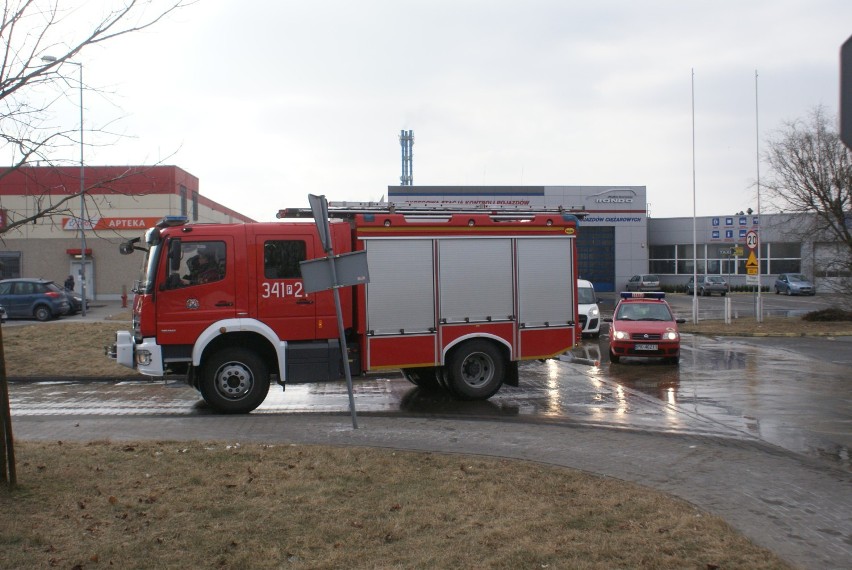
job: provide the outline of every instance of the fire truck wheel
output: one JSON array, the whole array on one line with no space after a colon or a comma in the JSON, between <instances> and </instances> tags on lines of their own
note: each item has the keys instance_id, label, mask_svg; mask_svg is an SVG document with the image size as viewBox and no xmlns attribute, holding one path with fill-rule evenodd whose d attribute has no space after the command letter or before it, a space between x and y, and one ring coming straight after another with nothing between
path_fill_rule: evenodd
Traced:
<instances>
[{"instance_id":1,"label":"fire truck wheel","mask_svg":"<svg viewBox=\"0 0 852 570\"><path fill-rule=\"evenodd\" d=\"M417 386L424 389L435 389L439 387L438 380L436 374L436 369L432 367L420 367L418 368L407 368L402 370L403 374L408 381Z\"/></svg>"},{"instance_id":2,"label":"fire truck wheel","mask_svg":"<svg viewBox=\"0 0 852 570\"><path fill-rule=\"evenodd\" d=\"M200 388L201 395L208 404L221 413L249 413L263 402L269 390L270 380L266 364L252 351L239 347L230 347L211 356L205 365Z\"/></svg>"},{"instance_id":3,"label":"fire truck wheel","mask_svg":"<svg viewBox=\"0 0 852 570\"><path fill-rule=\"evenodd\" d=\"M452 351L447 364L448 381L452 391L457 397L467 400L486 400L499 390L503 383L505 372L505 364L503 356L493 344L487 341L479 340L472 340L464 343Z\"/></svg>"}]
</instances>

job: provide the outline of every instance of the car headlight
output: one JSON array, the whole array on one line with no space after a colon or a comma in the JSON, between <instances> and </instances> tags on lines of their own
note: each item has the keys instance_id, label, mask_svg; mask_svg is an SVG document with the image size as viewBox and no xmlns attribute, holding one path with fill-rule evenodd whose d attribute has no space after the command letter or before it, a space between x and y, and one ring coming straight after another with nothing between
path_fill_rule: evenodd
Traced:
<instances>
[{"instance_id":1,"label":"car headlight","mask_svg":"<svg viewBox=\"0 0 852 570\"><path fill-rule=\"evenodd\" d=\"M590 317L598 317L599 315L599 310L596 306L592 308L591 309L588 314L589 314Z\"/></svg>"},{"instance_id":2,"label":"car headlight","mask_svg":"<svg viewBox=\"0 0 852 570\"><path fill-rule=\"evenodd\" d=\"M626 332L622 331L614 331L613 336L613 338L620 340L626 339L628 338L628 334Z\"/></svg>"},{"instance_id":3,"label":"car headlight","mask_svg":"<svg viewBox=\"0 0 852 570\"><path fill-rule=\"evenodd\" d=\"M667 340L677 340L678 338L678 333L674 331L667 331L664 335L664 339Z\"/></svg>"}]
</instances>

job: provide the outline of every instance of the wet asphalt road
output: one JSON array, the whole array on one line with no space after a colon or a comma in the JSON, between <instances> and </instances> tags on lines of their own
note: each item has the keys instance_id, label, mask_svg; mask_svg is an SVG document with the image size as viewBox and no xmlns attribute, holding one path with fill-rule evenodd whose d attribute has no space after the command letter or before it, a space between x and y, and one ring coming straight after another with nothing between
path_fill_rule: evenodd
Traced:
<instances>
[{"instance_id":1,"label":"wet asphalt road","mask_svg":"<svg viewBox=\"0 0 852 570\"><path fill-rule=\"evenodd\" d=\"M570 355L557 360L521 364L521 387L504 386L499 393L486 402L458 402L439 392L421 391L396 374L354 379L356 413L360 414L482 419L572 424L762 441L852 471L852 382L852 338L734 339L684 335L680 367L658 362L626 359L617 365L607 362L607 338L585 341ZM58 381L54 383L12 383L10 390L13 416L70 415L211 415L196 391L182 384L144 381L86 383ZM285 393L276 385L256 414L307 413L350 413L345 381L288 386ZM586 365L587 360L603 360L599 366Z\"/></svg>"}]
</instances>

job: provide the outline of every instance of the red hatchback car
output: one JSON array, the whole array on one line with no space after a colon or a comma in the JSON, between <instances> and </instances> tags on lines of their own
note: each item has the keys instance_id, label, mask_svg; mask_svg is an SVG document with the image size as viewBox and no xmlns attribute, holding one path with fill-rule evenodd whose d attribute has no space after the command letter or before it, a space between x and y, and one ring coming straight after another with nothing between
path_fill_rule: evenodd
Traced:
<instances>
[{"instance_id":1,"label":"red hatchback car","mask_svg":"<svg viewBox=\"0 0 852 570\"><path fill-rule=\"evenodd\" d=\"M663 358L666 362L677 364L680 358L680 337L677 324L686 322L683 318L675 319L669 305L665 300L665 292L621 292L621 298L614 311L612 318L605 319L610 325L610 361L617 364L622 357L650 357Z\"/></svg>"}]
</instances>

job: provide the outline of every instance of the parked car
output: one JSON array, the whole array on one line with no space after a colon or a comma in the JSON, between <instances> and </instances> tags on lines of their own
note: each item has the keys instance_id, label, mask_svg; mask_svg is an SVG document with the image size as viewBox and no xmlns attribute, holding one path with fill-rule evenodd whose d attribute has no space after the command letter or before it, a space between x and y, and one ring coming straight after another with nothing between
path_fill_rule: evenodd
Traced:
<instances>
[{"instance_id":1,"label":"parked car","mask_svg":"<svg viewBox=\"0 0 852 570\"><path fill-rule=\"evenodd\" d=\"M660 281L658 275L648 274L644 274L642 275L635 275L631 277L627 283L626 288L627 291L659 291L660 285Z\"/></svg>"},{"instance_id":2,"label":"parked car","mask_svg":"<svg viewBox=\"0 0 852 570\"><path fill-rule=\"evenodd\" d=\"M69 305L69 310L64 314L69 315L73 315L77 314L82 311L83 301L82 296L75 291L66 289L64 291L68 299ZM89 302L90 301L86 300L86 309L89 310Z\"/></svg>"},{"instance_id":3,"label":"parked car","mask_svg":"<svg viewBox=\"0 0 852 570\"><path fill-rule=\"evenodd\" d=\"M0 304L5 308L9 318L35 318L42 322L61 316L69 311L70 305L63 289L51 281L43 279L18 278L0 281Z\"/></svg>"},{"instance_id":4,"label":"parked car","mask_svg":"<svg viewBox=\"0 0 852 570\"><path fill-rule=\"evenodd\" d=\"M815 288L813 284L805 275L798 273L782 273L777 278L774 285L774 289L776 294L784 293L788 295L815 295Z\"/></svg>"},{"instance_id":5,"label":"parked car","mask_svg":"<svg viewBox=\"0 0 852 570\"><path fill-rule=\"evenodd\" d=\"M698 291L698 295L703 296L709 296L715 293L725 296L729 290L728 282L721 276L709 275L697 275ZM687 286L687 294L691 295L695 294L695 286L694 277L690 277Z\"/></svg>"},{"instance_id":6,"label":"parked car","mask_svg":"<svg viewBox=\"0 0 852 570\"><path fill-rule=\"evenodd\" d=\"M652 357L663 358L666 362L677 364L680 358L680 338L677 324L686 322L683 318L675 319L663 292L650 292L642 293L623 292L611 318L603 319L610 324L610 362L619 363L622 357Z\"/></svg>"},{"instance_id":7,"label":"parked car","mask_svg":"<svg viewBox=\"0 0 852 570\"><path fill-rule=\"evenodd\" d=\"M581 280L577 279L578 293L578 310L581 327L582 336L598 337L600 333L600 314L597 297L592 283L586 280Z\"/></svg>"}]
</instances>

